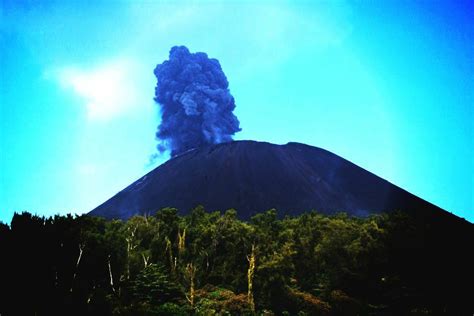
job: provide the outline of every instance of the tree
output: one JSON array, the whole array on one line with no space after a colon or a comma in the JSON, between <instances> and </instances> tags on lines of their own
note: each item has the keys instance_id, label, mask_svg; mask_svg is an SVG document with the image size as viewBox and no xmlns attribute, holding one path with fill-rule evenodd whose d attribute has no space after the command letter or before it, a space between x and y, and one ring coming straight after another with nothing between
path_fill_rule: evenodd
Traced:
<instances>
[{"instance_id":1,"label":"tree","mask_svg":"<svg viewBox=\"0 0 474 316\"><path fill-rule=\"evenodd\" d=\"M150 264L138 274L136 278L132 283L131 291L136 303L156 306L168 302L178 302L183 299L184 294L180 286L172 281L163 266L156 264Z\"/></svg>"},{"instance_id":2,"label":"tree","mask_svg":"<svg viewBox=\"0 0 474 316\"><path fill-rule=\"evenodd\" d=\"M256 262L255 245L252 245L251 255L247 256L248 263L249 261L249 266L247 274L248 281L248 285L247 300L252 312L255 312L255 306L253 290L253 282Z\"/></svg>"}]
</instances>

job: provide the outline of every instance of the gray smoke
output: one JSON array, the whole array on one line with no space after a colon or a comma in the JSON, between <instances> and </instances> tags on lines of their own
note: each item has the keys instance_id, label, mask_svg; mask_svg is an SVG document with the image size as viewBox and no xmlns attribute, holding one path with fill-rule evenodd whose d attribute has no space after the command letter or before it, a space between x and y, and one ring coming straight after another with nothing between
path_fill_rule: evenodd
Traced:
<instances>
[{"instance_id":1,"label":"gray smoke","mask_svg":"<svg viewBox=\"0 0 474 316\"><path fill-rule=\"evenodd\" d=\"M188 150L206 145L230 141L235 133L241 130L239 121L233 113L235 106L234 98L230 93L227 79L217 59L208 58L207 54L200 52L191 54L185 46L175 46L170 50L169 59L160 64L155 68L154 73L157 79L157 85L155 89L155 101L160 105L162 120L156 135L159 141L158 150L162 152L169 149L172 157Z\"/></svg>"}]
</instances>

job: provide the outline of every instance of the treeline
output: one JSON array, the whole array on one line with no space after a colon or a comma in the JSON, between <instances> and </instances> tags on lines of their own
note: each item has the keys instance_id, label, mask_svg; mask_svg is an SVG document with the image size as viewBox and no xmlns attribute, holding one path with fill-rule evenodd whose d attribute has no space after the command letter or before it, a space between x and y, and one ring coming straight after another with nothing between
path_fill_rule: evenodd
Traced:
<instances>
[{"instance_id":1,"label":"treeline","mask_svg":"<svg viewBox=\"0 0 474 316\"><path fill-rule=\"evenodd\" d=\"M454 257L462 247L442 242L430 223L422 223L400 211L358 219L342 214L327 216L312 211L297 217L278 218L275 209L256 215L248 223L238 220L236 211L208 213L200 206L185 216L179 216L176 209L166 207L152 216L135 216L127 221L111 220L86 216L56 216L49 218L38 217L29 213L15 214L10 225L0 224L1 277L0 282L0 315L372 315L401 315L454 314L470 310L469 294L458 288L460 273L470 273L465 278L472 278L468 262L461 263ZM452 256L453 266L439 266L451 261L444 256ZM467 226L471 237L472 226ZM452 271L454 266L461 271Z\"/></svg>"}]
</instances>

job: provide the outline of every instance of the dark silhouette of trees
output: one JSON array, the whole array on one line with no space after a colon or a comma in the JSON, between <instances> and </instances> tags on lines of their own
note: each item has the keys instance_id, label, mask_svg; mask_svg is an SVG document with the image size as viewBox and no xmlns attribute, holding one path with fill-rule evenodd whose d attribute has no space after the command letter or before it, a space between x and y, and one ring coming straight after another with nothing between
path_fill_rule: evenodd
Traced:
<instances>
[{"instance_id":1,"label":"dark silhouette of trees","mask_svg":"<svg viewBox=\"0 0 474 316\"><path fill-rule=\"evenodd\" d=\"M330 216L309 212L297 217L278 218L276 210L259 213L248 222L238 220L236 210L209 213L199 205L185 216L179 216L177 209L165 208L152 215L131 217L128 221L110 220L86 216L57 216L46 218L27 213L15 214L10 225L0 224L0 293L0 314L5 315L222 315L256 315L265 311L283 315L422 314L459 314L472 311L472 303L463 289L456 286L457 282L471 282L473 274L473 259L467 254L473 242L473 225L468 223L441 223L434 218L419 218L398 212L362 218L349 217L343 213Z\"/></svg>"}]
</instances>

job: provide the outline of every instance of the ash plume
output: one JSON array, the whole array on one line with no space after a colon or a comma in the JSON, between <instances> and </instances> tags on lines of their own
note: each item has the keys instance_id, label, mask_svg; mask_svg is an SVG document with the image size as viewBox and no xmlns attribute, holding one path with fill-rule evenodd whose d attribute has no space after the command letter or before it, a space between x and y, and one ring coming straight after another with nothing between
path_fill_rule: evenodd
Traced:
<instances>
[{"instance_id":1,"label":"ash plume","mask_svg":"<svg viewBox=\"0 0 474 316\"><path fill-rule=\"evenodd\" d=\"M160 105L162 120L155 135L159 141L158 149L160 153L169 149L172 157L191 149L200 147L205 145L231 141L234 134L241 130L239 121L233 113L235 106L235 101L229 90L227 79L217 59L208 58L207 54L202 52L192 53L184 46L176 46L170 49L169 59L156 66L154 73L157 79L157 85L155 89L155 101Z\"/></svg>"}]
</instances>

